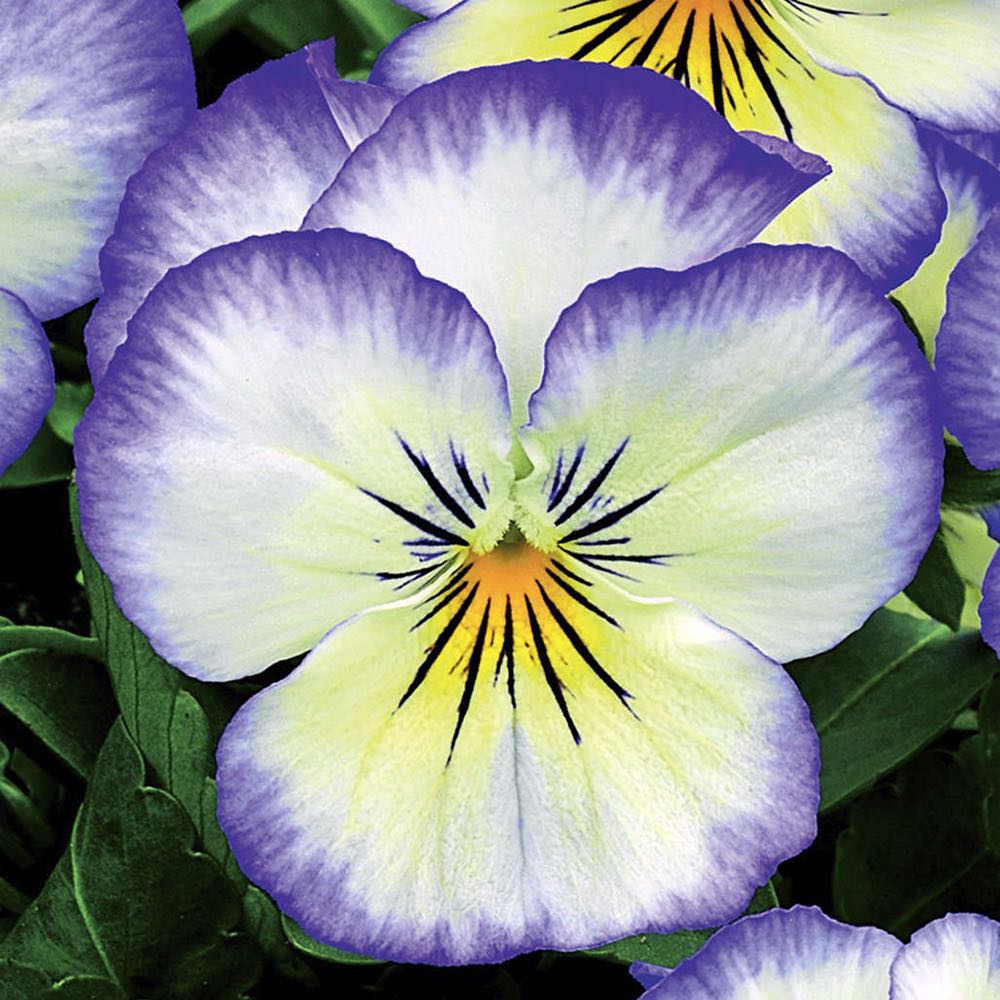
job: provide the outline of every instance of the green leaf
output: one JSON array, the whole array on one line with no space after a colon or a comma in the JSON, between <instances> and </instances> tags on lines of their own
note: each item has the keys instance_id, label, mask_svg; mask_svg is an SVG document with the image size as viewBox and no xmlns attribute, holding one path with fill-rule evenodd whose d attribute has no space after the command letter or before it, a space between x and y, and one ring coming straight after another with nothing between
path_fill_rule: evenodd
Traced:
<instances>
[{"instance_id":1,"label":"green leaf","mask_svg":"<svg viewBox=\"0 0 1000 1000\"><path fill-rule=\"evenodd\" d=\"M645 934L635 935L597 948L585 950L585 954L612 959L625 963L640 962L672 969L687 958L696 953L718 928L692 931L683 930L668 934ZM778 898L772 883L768 883L756 891L743 916L766 911L778 906Z\"/></svg>"},{"instance_id":2,"label":"green leaf","mask_svg":"<svg viewBox=\"0 0 1000 1000\"><path fill-rule=\"evenodd\" d=\"M421 16L389 0L339 0L339 5L345 15L354 25L370 47L377 53L406 29L422 20Z\"/></svg>"},{"instance_id":3,"label":"green leaf","mask_svg":"<svg viewBox=\"0 0 1000 1000\"><path fill-rule=\"evenodd\" d=\"M200 56L224 34L237 25L246 12L264 0L193 0L183 9L183 17L188 38L195 56Z\"/></svg>"},{"instance_id":4,"label":"green leaf","mask_svg":"<svg viewBox=\"0 0 1000 1000\"><path fill-rule=\"evenodd\" d=\"M126 995L115 983L103 978L87 976L73 976L56 983L52 982L50 977L35 969L0 959L0 987L4 1000L127 1000Z\"/></svg>"},{"instance_id":5,"label":"green leaf","mask_svg":"<svg viewBox=\"0 0 1000 1000\"><path fill-rule=\"evenodd\" d=\"M901 771L894 786L876 788L851 808L849 828L840 835L836 848L833 889L836 916L852 924L878 926L904 938L917 928L950 911L982 912L996 917L1000 891L1000 860L986 845L982 806L985 790L976 736L966 741L958 754L936 750L923 754Z\"/></svg>"},{"instance_id":6,"label":"green leaf","mask_svg":"<svg viewBox=\"0 0 1000 1000\"><path fill-rule=\"evenodd\" d=\"M0 619L0 656L20 650L44 650L70 657L85 657L103 664L103 655L97 638L80 636L60 629L43 626L16 626L6 619Z\"/></svg>"},{"instance_id":7,"label":"green leaf","mask_svg":"<svg viewBox=\"0 0 1000 1000\"><path fill-rule=\"evenodd\" d=\"M24 723L59 757L84 779L89 778L105 736L116 715L114 704L104 668L93 660L34 649L26 649L0 656L0 704ZM0 644L5 634L11 629L1 629Z\"/></svg>"},{"instance_id":8,"label":"green leaf","mask_svg":"<svg viewBox=\"0 0 1000 1000\"><path fill-rule=\"evenodd\" d=\"M1000 502L1000 470L983 471L976 468L968 461L962 448L949 442L946 446L944 466L944 481L942 504L946 506L965 508L984 508Z\"/></svg>"},{"instance_id":9,"label":"green leaf","mask_svg":"<svg viewBox=\"0 0 1000 1000\"><path fill-rule=\"evenodd\" d=\"M47 422L44 422L25 452L6 471L0 478L0 489L13 488L21 488L69 479L73 466L72 449L56 435Z\"/></svg>"},{"instance_id":10,"label":"green leaf","mask_svg":"<svg viewBox=\"0 0 1000 1000\"><path fill-rule=\"evenodd\" d=\"M120 720L113 726L99 756L88 792L72 832L69 846L40 894L18 921L0 949L0 958L45 974L53 985L68 976L93 976L113 982L129 996L157 998L236 998L259 978L260 966L256 949L246 936L229 933L240 914L239 897L214 860L193 850L193 830L179 802L165 791L146 786L142 757Z\"/></svg>"},{"instance_id":11,"label":"green leaf","mask_svg":"<svg viewBox=\"0 0 1000 1000\"><path fill-rule=\"evenodd\" d=\"M69 382L60 382L56 385L54 403L46 418L47 423L58 437L68 445L73 445L75 428L82 418L83 414L93 397L93 387L88 383L80 384Z\"/></svg>"},{"instance_id":12,"label":"green leaf","mask_svg":"<svg viewBox=\"0 0 1000 1000\"><path fill-rule=\"evenodd\" d=\"M322 943L312 938L294 921L286 915L282 914L281 921L285 933L288 939L296 949L311 957L325 961L344 964L366 965L371 964L382 964L380 960L342 950Z\"/></svg>"},{"instance_id":13,"label":"green leaf","mask_svg":"<svg viewBox=\"0 0 1000 1000\"><path fill-rule=\"evenodd\" d=\"M955 634L943 625L882 609L876 612L862 628L827 653L787 665L808 704L821 744L821 810L830 810L854 796L880 776L891 771L945 730L997 670L997 658L973 631Z\"/></svg>"},{"instance_id":14,"label":"green leaf","mask_svg":"<svg viewBox=\"0 0 1000 1000\"><path fill-rule=\"evenodd\" d=\"M905 588L904 593L922 610L933 618L947 625L956 632L960 626L965 596L965 584L953 563L939 527L910 584Z\"/></svg>"}]
</instances>

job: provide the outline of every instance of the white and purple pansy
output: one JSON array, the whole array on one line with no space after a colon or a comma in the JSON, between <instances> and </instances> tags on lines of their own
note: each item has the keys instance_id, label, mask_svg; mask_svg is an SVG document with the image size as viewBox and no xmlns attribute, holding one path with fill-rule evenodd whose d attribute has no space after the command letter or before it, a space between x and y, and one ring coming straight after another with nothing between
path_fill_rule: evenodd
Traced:
<instances>
[{"instance_id":1,"label":"white and purple pansy","mask_svg":"<svg viewBox=\"0 0 1000 1000\"><path fill-rule=\"evenodd\" d=\"M214 249L166 274L135 311L76 436L82 527L125 612L176 667L208 681L245 677L305 651L303 663L239 710L218 747L220 820L242 869L314 937L352 951L400 960L448 964L493 961L533 948L579 948L641 931L718 925L739 912L779 863L813 840L818 799L818 746L805 704L779 662L833 645L910 579L937 525L942 441L928 367L896 311L850 260L830 248L743 246L826 170L822 163L780 142L742 138L692 93L647 71L559 62L487 68L454 75L412 92L352 154L307 214L307 230L254 237Z\"/></svg>"},{"instance_id":2,"label":"white and purple pansy","mask_svg":"<svg viewBox=\"0 0 1000 1000\"><path fill-rule=\"evenodd\" d=\"M1000 63L993 56L1000 44L1000 23L988 0L829 0L820 4L799 0L518 0L405 0L406 5L434 19L409 29L382 54L373 71L372 81L405 90L460 69L527 58L595 60L621 67L642 66L678 80L697 91L737 128L782 137L827 159L834 172L774 220L763 235L768 241L830 245L845 251L887 291L908 277L936 243L945 208L931 163L921 145L914 119L950 130L992 131L1000 128Z\"/></svg>"},{"instance_id":3,"label":"white and purple pansy","mask_svg":"<svg viewBox=\"0 0 1000 1000\"><path fill-rule=\"evenodd\" d=\"M1000 995L1000 924L978 914L950 914L919 929L905 947L894 936L874 927L854 927L829 918L819 908L798 906L788 910L777 909L739 920L716 933L700 951L673 970L638 964L632 967L633 976L647 989L640 1000L747 1000L753 996L787 1000L993 1000Z\"/></svg>"},{"instance_id":4,"label":"white and purple pansy","mask_svg":"<svg viewBox=\"0 0 1000 1000\"><path fill-rule=\"evenodd\" d=\"M195 111L194 72L179 10L174 0L0 0L0 274L0 472L26 448L52 399L53 375L46 339L37 321L53 318L96 296L99 291L97 253L111 230L126 180L152 149L175 133Z\"/></svg>"}]
</instances>

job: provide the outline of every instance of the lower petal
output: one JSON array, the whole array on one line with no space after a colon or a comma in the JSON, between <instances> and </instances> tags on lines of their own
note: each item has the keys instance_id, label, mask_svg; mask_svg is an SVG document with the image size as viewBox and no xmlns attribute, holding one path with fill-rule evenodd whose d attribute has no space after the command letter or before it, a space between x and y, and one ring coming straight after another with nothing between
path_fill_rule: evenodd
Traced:
<instances>
[{"instance_id":1,"label":"lower petal","mask_svg":"<svg viewBox=\"0 0 1000 1000\"><path fill-rule=\"evenodd\" d=\"M738 921L715 934L698 953L682 963L643 996L643 1000L746 1000L759 997L807 1000L887 1000L890 966L901 944L889 934L874 927L852 927L829 918L816 908L797 906L789 910L776 909Z\"/></svg>"},{"instance_id":2,"label":"lower petal","mask_svg":"<svg viewBox=\"0 0 1000 1000\"><path fill-rule=\"evenodd\" d=\"M15 296L0 288L0 474L24 451L37 431L52 403L54 395L54 372L47 338L41 325L25 304Z\"/></svg>"},{"instance_id":3,"label":"lower petal","mask_svg":"<svg viewBox=\"0 0 1000 1000\"><path fill-rule=\"evenodd\" d=\"M993 1000L1000 995L1000 924L984 916L959 912L934 921L915 933L909 944L901 950L892 965L891 1000Z\"/></svg>"},{"instance_id":4,"label":"lower petal","mask_svg":"<svg viewBox=\"0 0 1000 1000\"><path fill-rule=\"evenodd\" d=\"M404 608L372 611L333 631L290 678L256 696L236 715L219 748L220 819L242 869L311 934L341 948L394 960L455 964L494 961L535 948L582 948L632 933L714 925L740 912L779 862L804 848L815 834L818 752L806 708L786 673L752 648L683 605L641 605L591 581L580 582L522 543L507 543L456 571L452 582Z\"/></svg>"}]
</instances>

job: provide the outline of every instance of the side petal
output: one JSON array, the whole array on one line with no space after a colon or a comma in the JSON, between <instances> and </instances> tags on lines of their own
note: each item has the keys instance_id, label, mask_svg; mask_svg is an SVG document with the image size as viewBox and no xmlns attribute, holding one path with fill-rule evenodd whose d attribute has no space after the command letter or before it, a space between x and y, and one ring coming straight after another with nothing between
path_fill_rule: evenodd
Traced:
<instances>
[{"instance_id":1,"label":"side petal","mask_svg":"<svg viewBox=\"0 0 1000 1000\"><path fill-rule=\"evenodd\" d=\"M944 214L943 200L909 117L887 103L863 80L850 79L819 66L796 35L800 19L811 15L812 5L763 4L752 0L712 3L701 0L647 0L626 4L610 0L568 4L551 0L467 0L441 17L406 31L383 52L372 73L376 80L404 90L457 70L526 58L606 61L619 66L643 66L679 80L702 95L736 128L781 137L829 161L833 174L790 205L763 233L767 242L828 244L846 253L887 290L909 277L935 244Z\"/></svg>"},{"instance_id":2,"label":"side petal","mask_svg":"<svg viewBox=\"0 0 1000 1000\"><path fill-rule=\"evenodd\" d=\"M835 10L812 4L778 4L776 10L819 62L841 73L860 76L871 82L888 101L929 122L951 130L991 131L1000 128L1000 65L995 55L1000 47L1000 21L990 0L950 0L918 4L905 0L838 0Z\"/></svg>"},{"instance_id":3,"label":"side petal","mask_svg":"<svg viewBox=\"0 0 1000 1000\"><path fill-rule=\"evenodd\" d=\"M340 232L276 234L217 249L168 274L132 320L128 343L118 352L76 434L82 528L88 544L108 574L122 610L146 633L161 654L186 672L215 681L242 676L309 648L334 624L363 608L400 598L431 579L463 551L494 542L507 525L509 413L503 378L487 329L457 292L420 276L408 258L377 240Z\"/></svg>"},{"instance_id":4,"label":"side petal","mask_svg":"<svg viewBox=\"0 0 1000 1000\"><path fill-rule=\"evenodd\" d=\"M947 200L947 214L938 243L911 278L892 291L893 297L903 305L921 337L926 353L933 360L936 349L936 337L945 311L947 283L956 265L968 253L1000 198L1000 172L987 161L950 139L928 129L921 129L921 138L934 161L937 177Z\"/></svg>"},{"instance_id":5,"label":"side petal","mask_svg":"<svg viewBox=\"0 0 1000 1000\"><path fill-rule=\"evenodd\" d=\"M339 226L385 239L413 257L423 272L463 290L491 328L509 380L515 421L524 419L527 396L540 381L544 340L558 316L590 281L642 263L680 269L751 240L785 205L827 171L824 163L787 147L769 153L735 134L707 105L683 87L647 71L557 61L485 68L455 75L422 88L402 100L380 131L351 156L336 180L308 214L306 227Z\"/></svg>"},{"instance_id":6,"label":"side petal","mask_svg":"<svg viewBox=\"0 0 1000 1000\"><path fill-rule=\"evenodd\" d=\"M897 312L845 256L819 247L747 247L681 274L639 269L593 285L563 314L547 346L545 380L531 401L531 422L521 437L536 472L516 484L529 538L646 599L681 597L779 661L816 653L840 640L909 581L937 526L943 444L930 371Z\"/></svg>"},{"instance_id":7,"label":"side petal","mask_svg":"<svg viewBox=\"0 0 1000 1000\"><path fill-rule=\"evenodd\" d=\"M0 475L22 453L31 441L52 404L54 396L54 371L47 338L41 325L25 304L14 295L0 289Z\"/></svg>"},{"instance_id":8,"label":"side petal","mask_svg":"<svg viewBox=\"0 0 1000 1000\"><path fill-rule=\"evenodd\" d=\"M101 254L101 272L105 290L86 328L88 361L95 384L101 379L116 348L125 340L127 323L150 290L170 268L185 264L209 249L250 236L297 229L310 205L327 187L348 155L349 147L330 110L327 94L316 73L333 69L333 44L323 41L265 66L231 84L215 104L199 112L194 122L173 141L152 155L129 183L113 234Z\"/></svg>"},{"instance_id":9,"label":"side petal","mask_svg":"<svg viewBox=\"0 0 1000 1000\"><path fill-rule=\"evenodd\" d=\"M682 963L643 996L643 1000L745 1000L750 997L822 998L826 1000L887 1000L890 966L900 949L900 941L876 927L852 927L829 918L817 908L796 906L789 910L776 909L745 918L718 931L696 954Z\"/></svg>"},{"instance_id":10,"label":"side petal","mask_svg":"<svg viewBox=\"0 0 1000 1000\"><path fill-rule=\"evenodd\" d=\"M983 598L978 609L981 625L983 639L1000 655L1000 555L996 555L991 562L985 576L982 586Z\"/></svg>"},{"instance_id":11,"label":"side petal","mask_svg":"<svg viewBox=\"0 0 1000 1000\"><path fill-rule=\"evenodd\" d=\"M946 425L962 443L971 462L981 469L1000 467L1000 282L1000 208L996 208L970 251L954 270L948 284L947 307L937 342L936 368L942 391Z\"/></svg>"},{"instance_id":12,"label":"side petal","mask_svg":"<svg viewBox=\"0 0 1000 1000\"><path fill-rule=\"evenodd\" d=\"M0 284L19 295L42 320L56 316L99 294L97 252L111 230L126 181L152 150L176 133L195 111L194 74L182 19L175 0L79 0L73 3L39 3L34 0L6 0L0 13L0 61L3 93L0 122L4 153L0 163Z\"/></svg>"},{"instance_id":13,"label":"side petal","mask_svg":"<svg viewBox=\"0 0 1000 1000\"><path fill-rule=\"evenodd\" d=\"M575 949L637 932L713 925L740 911L781 860L803 849L814 838L818 790L816 738L800 695L781 668L682 604L641 606L599 582L572 581L541 554L516 541L455 569L448 606L436 612L437 592L413 606L372 611L334 630L291 677L248 701L226 731L219 746L219 816L240 866L313 936L340 947L388 959L443 964L485 963L537 948Z\"/></svg>"},{"instance_id":14,"label":"side petal","mask_svg":"<svg viewBox=\"0 0 1000 1000\"><path fill-rule=\"evenodd\" d=\"M1000 924L984 916L968 913L956 913L933 921L914 934L910 942L899 952L892 965L891 1000L992 1000L1000 994Z\"/></svg>"}]
</instances>

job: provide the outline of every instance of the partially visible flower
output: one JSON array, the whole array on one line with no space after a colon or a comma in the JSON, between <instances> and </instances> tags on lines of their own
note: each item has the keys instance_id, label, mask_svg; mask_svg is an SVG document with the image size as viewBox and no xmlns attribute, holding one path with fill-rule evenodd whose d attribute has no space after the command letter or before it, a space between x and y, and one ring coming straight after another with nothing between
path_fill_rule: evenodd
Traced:
<instances>
[{"instance_id":1,"label":"partially visible flower","mask_svg":"<svg viewBox=\"0 0 1000 1000\"><path fill-rule=\"evenodd\" d=\"M783 137L829 161L834 173L784 211L762 235L767 241L824 243L847 251L885 290L895 286L912 273L936 242L944 211L943 201L911 116L955 131L1000 129L1000 23L988 1L836 0L824 4L793 0L593 0L578 4L560 0L407 0L408 6L435 18L406 32L382 53L371 79L404 90L463 68L528 58L606 61L618 66L644 66L685 83L711 102L735 127Z\"/></svg>"},{"instance_id":2,"label":"partially visible flower","mask_svg":"<svg viewBox=\"0 0 1000 1000\"><path fill-rule=\"evenodd\" d=\"M350 151L382 123L397 97L390 91L363 83L342 81L336 76L333 41L314 43L233 82L216 103L198 112L196 119L173 140L151 155L128 184L113 233L101 253L101 274L105 290L85 330L90 371L95 384L100 381L116 348L125 340L127 323L150 290L170 268L187 263L208 249L250 236L297 229L309 208L333 180Z\"/></svg>"},{"instance_id":3,"label":"partially visible flower","mask_svg":"<svg viewBox=\"0 0 1000 1000\"><path fill-rule=\"evenodd\" d=\"M1000 654L1000 553L996 553L991 562L982 585L983 597L979 610L983 639ZM983 513L991 539L1000 542L1000 504Z\"/></svg>"},{"instance_id":4,"label":"partially visible flower","mask_svg":"<svg viewBox=\"0 0 1000 1000\"><path fill-rule=\"evenodd\" d=\"M746 1000L750 997L771 997L792 1000L993 1000L1000 995L1000 924L981 915L966 913L948 914L917 931L905 947L894 936L874 927L855 927L831 919L816 907L795 906L789 910L776 909L742 919L718 931L699 952L672 970L638 963L631 968L636 979L648 989L640 1000Z\"/></svg>"},{"instance_id":5,"label":"partially visible flower","mask_svg":"<svg viewBox=\"0 0 1000 1000\"><path fill-rule=\"evenodd\" d=\"M37 321L50 319L94 297L100 290L96 256L111 229L126 180L150 151L174 134L195 111L194 75L180 11L173 0L0 0L0 285L0 472L25 449L41 420L53 393L53 375L46 338Z\"/></svg>"},{"instance_id":6,"label":"partially visible flower","mask_svg":"<svg viewBox=\"0 0 1000 1000\"><path fill-rule=\"evenodd\" d=\"M246 703L219 744L220 818L240 865L315 937L368 955L443 963L496 960L530 948L592 945L637 930L711 925L733 917L778 863L813 839L818 792L816 737L799 693L776 662L832 646L910 578L938 520L941 438L926 366L896 312L843 254L814 248L741 247L824 168L785 143L741 139L695 96L645 71L558 63L483 69L450 77L410 94L347 160L306 221L321 232L280 233L218 248L167 274L134 314L77 435L82 527L124 610L173 664L206 680L239 678L311 649L298 670Z\"/></svg>"}]
</instances>

